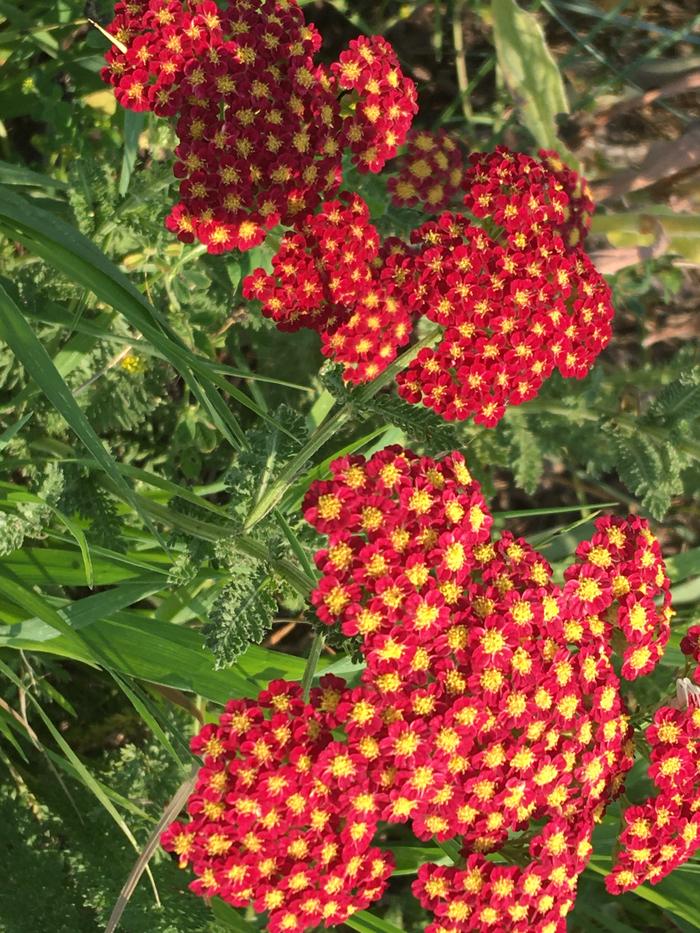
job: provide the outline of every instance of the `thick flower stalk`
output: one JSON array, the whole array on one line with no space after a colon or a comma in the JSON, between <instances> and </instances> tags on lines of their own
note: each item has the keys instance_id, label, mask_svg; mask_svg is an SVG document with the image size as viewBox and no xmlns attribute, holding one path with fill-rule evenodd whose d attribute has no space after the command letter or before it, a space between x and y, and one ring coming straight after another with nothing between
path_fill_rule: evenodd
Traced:
<instances>
[{"instance_id":1,"label":"thick flower stalk","mask_svg":"<svg viewBox=\"0 0 700 933\"><path fill-rule=\"evenodd\" d=\"M193 747L205 755L187 824L174 824L163 843L196 871L195 890L269 912L270 930L306 930L321 922L331 926L380 895L390 870L390 856L380 852L382 824L408 823L417 839L457 840L464 863L448 869L427 863L419 871L414 893L435 916L430 933L493 929L559 931L574 900L577 878L589 860L592 830L621 789L633 759L632 731L616 667L616 647L623 644L622 677L630 679L647 672L657 661L669 632L669 585L657 543L642 519L600 518L593 539L582 544L562 586L554 584L546 559L509 532L491 537L492 519L480 489L458 452L436 461L393 446L368 459L345 456L331 466L332 479L314 484L304 501L304 516L329 542L315 557L322 577L311 598L321 620L359 637L366 664L358 687L328 674L304 706L297 686L276 682L255 701L230 703L218 724L205 727ZM500 851L509 864L497 866L484 856Z\"/></svg>"},{"instance_id":2,"label":"thick flower stalk","mask_svg":"<svg viewBox=\"0 0 700 933\"><path fill-rule=\"evenodd\" d=\"M359 171L378 171L403 142L417 108L415 85L402 74L393 50L382 37L356 39L330 69L313 61L322 39L312 24L307 24L295 0L238 0L224 9L210 0L188 3L181 0L125 0L115 5L115 17L108 30L125 50L116 45L108 53L103 78L114 86L118 101L132 110L149 110L172 121L178 136L174 173L180 181L180 198L165 223L183 242L202 241L212 253L255 247L277 223L293 226L341 183L343 152L349 148Z\"/></svg>"}]
</instances>

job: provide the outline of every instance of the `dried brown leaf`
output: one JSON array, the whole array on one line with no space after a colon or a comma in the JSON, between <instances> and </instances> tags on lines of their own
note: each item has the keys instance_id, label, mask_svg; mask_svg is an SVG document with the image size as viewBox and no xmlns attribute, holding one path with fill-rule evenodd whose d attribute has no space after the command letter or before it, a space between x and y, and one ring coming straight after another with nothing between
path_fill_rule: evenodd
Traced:
<instances>
[{"instance_id":1,"label":"dried brown leaf","mask_svg":"<svg viewBox=\"0 0 700 933\"><path fill-rule=\"evenodd\" d=\"M640 167L621 172L606 181L594 182L592 186L594 200L601 201L638 191L659 181L700 165L700 125L694 124L678 140L658 142L653 144Z\"/></svg>"}]
</instances>

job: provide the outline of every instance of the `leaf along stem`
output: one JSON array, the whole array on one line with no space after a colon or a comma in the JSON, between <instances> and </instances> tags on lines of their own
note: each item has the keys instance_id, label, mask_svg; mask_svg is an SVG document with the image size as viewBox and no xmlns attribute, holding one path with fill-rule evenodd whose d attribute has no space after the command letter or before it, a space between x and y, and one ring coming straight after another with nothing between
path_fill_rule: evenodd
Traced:
<instances>
[{"instance_id":1,"label":"leaf along stem","mask_svg":"<svg viewBox=\"0 0 700 933\"><path fill-rule=\"evenodd\" d=\"M312 683L320 656L325 643L325 635L322 631L317 631L312 642L304 673L302 679L302 687L304 700L308 702Z\"/></svg>"}]
</instances>

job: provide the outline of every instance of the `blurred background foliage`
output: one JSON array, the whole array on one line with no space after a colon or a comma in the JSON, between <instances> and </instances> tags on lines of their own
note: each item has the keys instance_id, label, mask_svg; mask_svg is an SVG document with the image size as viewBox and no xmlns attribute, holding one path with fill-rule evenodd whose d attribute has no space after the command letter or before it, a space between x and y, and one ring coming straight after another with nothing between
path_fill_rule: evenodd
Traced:
<instances>
[{"instance_id":1,"label":"blurred background foliage","mask_svg":"<svg viewBox=\"0 0 700 933\"><path fill-rule=\"evenodd\" d=\"M164 121L120 110L98 76L107 40L90 22L110 22L108 1L36 0L29 4L0 1L0 749L4 892L0 898L0 930L15 933L103 929L132 867L192 764L186 737L230 696L254 693L273 676L301 679L314 625L303 607L312 578L313 535L297 518L302 492L340 450L369 452L397 441L431 453L462 447L493 502L497 523L525 536L557 566L589 532L601 505L652 517L674 581L674 635L664 663L628 700L633 711L660 702L682 663L677 641L700 603L700 355L700 12L693 4L664 0L543 0L518 7L510 0L306 2L305 12L321 31L328 60L358 33L386 35L420 91L419 126L449 129L468 149L557 147L591 179L598 206L589 247L614 290L615 339L585 381L551 380L536 400L510 411L495 431L446 424L399 402L390 390L346 392L310 333L280 334L241 298L240 282L249 270L269 263L275 239L246 255L207 256L200 247L176 243L162 225L174 189L169 165L173 138ZM613 807L601 827L596 855L583 878L570 930L700 930L697 858L658 886L612 899L602 885L620 818ZM125 906L120 929L174 932L259 929L260 923L216 901L207 906L186 891L186 877L158 852ZM399 868L389 893L368 916L357 915L347 926L362 931L422 930L425 920L407 892L418 859L444 854L392 838ZM419 212L390 208L386 187L384 177L351 177L383 233L403 232L420 222ZM352 675L352 645L331 637L318 667ZM631 800L643 794L642 775L627 790Z\"/></svg>"}]
</instances>

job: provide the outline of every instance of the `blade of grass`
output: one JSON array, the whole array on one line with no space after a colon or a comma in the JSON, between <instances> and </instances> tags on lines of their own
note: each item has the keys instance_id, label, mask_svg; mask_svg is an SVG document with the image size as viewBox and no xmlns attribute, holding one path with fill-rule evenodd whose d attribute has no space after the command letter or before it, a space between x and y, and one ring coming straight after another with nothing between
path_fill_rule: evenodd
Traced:
<instances>
[{"instance_id":1,"label":"blade of grass","mask_svg":"<svg viewBox=\"0 0 700 933\"><path fill-rule=\"evenodd\" d=\"M33 415L33 412L29 412L3 432L0 436L0 450L1 450L8 445L16 434L26 425Z\"/></svg>"},{"instance_id":2,"label":"blade of grass","mask_svg":"<svg viewBox=\"0 0 700 933\"><path fill-rule=\"evenodd\" d=\"M148 838L122 888L112 911L105 929L105 933L112 933L116 930L125 909L143 873L147 870L149 862L158 848L161 834L174 819L185 804L195 786L197 770L195 770L182 783L166 806L161 817Z\"/></svg>"},{"instance_id":3,"label":"blade of grass","mask_svg":"<svg viewBox=\"0 0 700 933\"><path fill-rule=\"evenodd\" d=\"M534 517L563 514L573 512L581 512L582 505L578 505L555 507L543 507L539 508L496 511L492 513L494 518L508 519ZM586 503L584 507L588 509L597 509L612 508L621 504L617 501L612 501L601 503Z\"/></svg>"},{"instance_id":4,"label":"blade of grass","mask_svg":"<svg viewBox=\"0 0 700 933\"><path fill-rule=\"evenodd\" d=\"M18 186L46 188L64 190L68 187L66 183L36 172L19 165L0 160L0 184ZM7 37L7 33L3 32L3 38Z\"/></svg>"},{"instance_id":5,"label":"blade of grass","mask_svg":"<svg viewBox=\"0 0 700 933\"><path fill-rule=\"evenodd\" d=\"M123 127L124 145L118 191L120 196L124 197L128 190L129 184L136 162L138 151L138 141L145 124L145 113L125 109Z\"/></svg>"},{"instance_id":6,"label":"blade of grass","mask_svg":"<svg viewBox=\"0 0 700 933\"><path fill-rule=\"evenodd\" d=\"M31 692L27 691L27 697L65 757L70 763L84 785L95 797L119 827L138 854L139 850L138 843L126 822L104 791L101 785L93 776L63 737ZM22 684L7 665L0 661L0 671L21 689ZM160 907L160 900L153 876L149 869L148 874L156 902Z\"/></svg>"},{"instance_id":7,"label":"blade of grass","mask_svg":"<svg viewBox=\"0 0 700 933\"><path fill-rule=\"evenodd\" d=\"M18 502L31 502L50 510L63 523L75 541L81 552L87 585L92 589L94 581L93 565L86 537L78 523L54 506L35 494L23 490L16 492L11 492L2 500L3 504Z\"/></svg>"},{"instance_id":8,"label":"blade of grass","mask_svg":"<svg viewBox=\"0 0 700 933\"><path fill-rule=\"evenodd\" d=\"M346 926L361 933L402 933L401 929L366 910L355 913L347 918L344 922Z\"/></svg>"},{"instance_id":9,"label":"blade of grass","mask_svg":"<svg viewBox=\"0 0 700 933\"><path fill-rule=\"evenodd\" d=\"M176 751L170 739L157 720L142 697L129 685L126 679L114 671L110 671L112 677L134 708L138 714L178 767L184 767L184 763Z\"/></svg>"},{"instance_id":10,"label":"blade of grass","mask_svg":"<svg viewBox=\"0 0 700 933\"><path fill-rule=\"evenodd\" d=\"M47 603L44 598L33 591L24 587L19 579L5 566L0 566L0 591L9 599L25 611L36 616L66 639L73 648L84 648L82 641L66 620Z\"/></svg>"}]
</instances>

